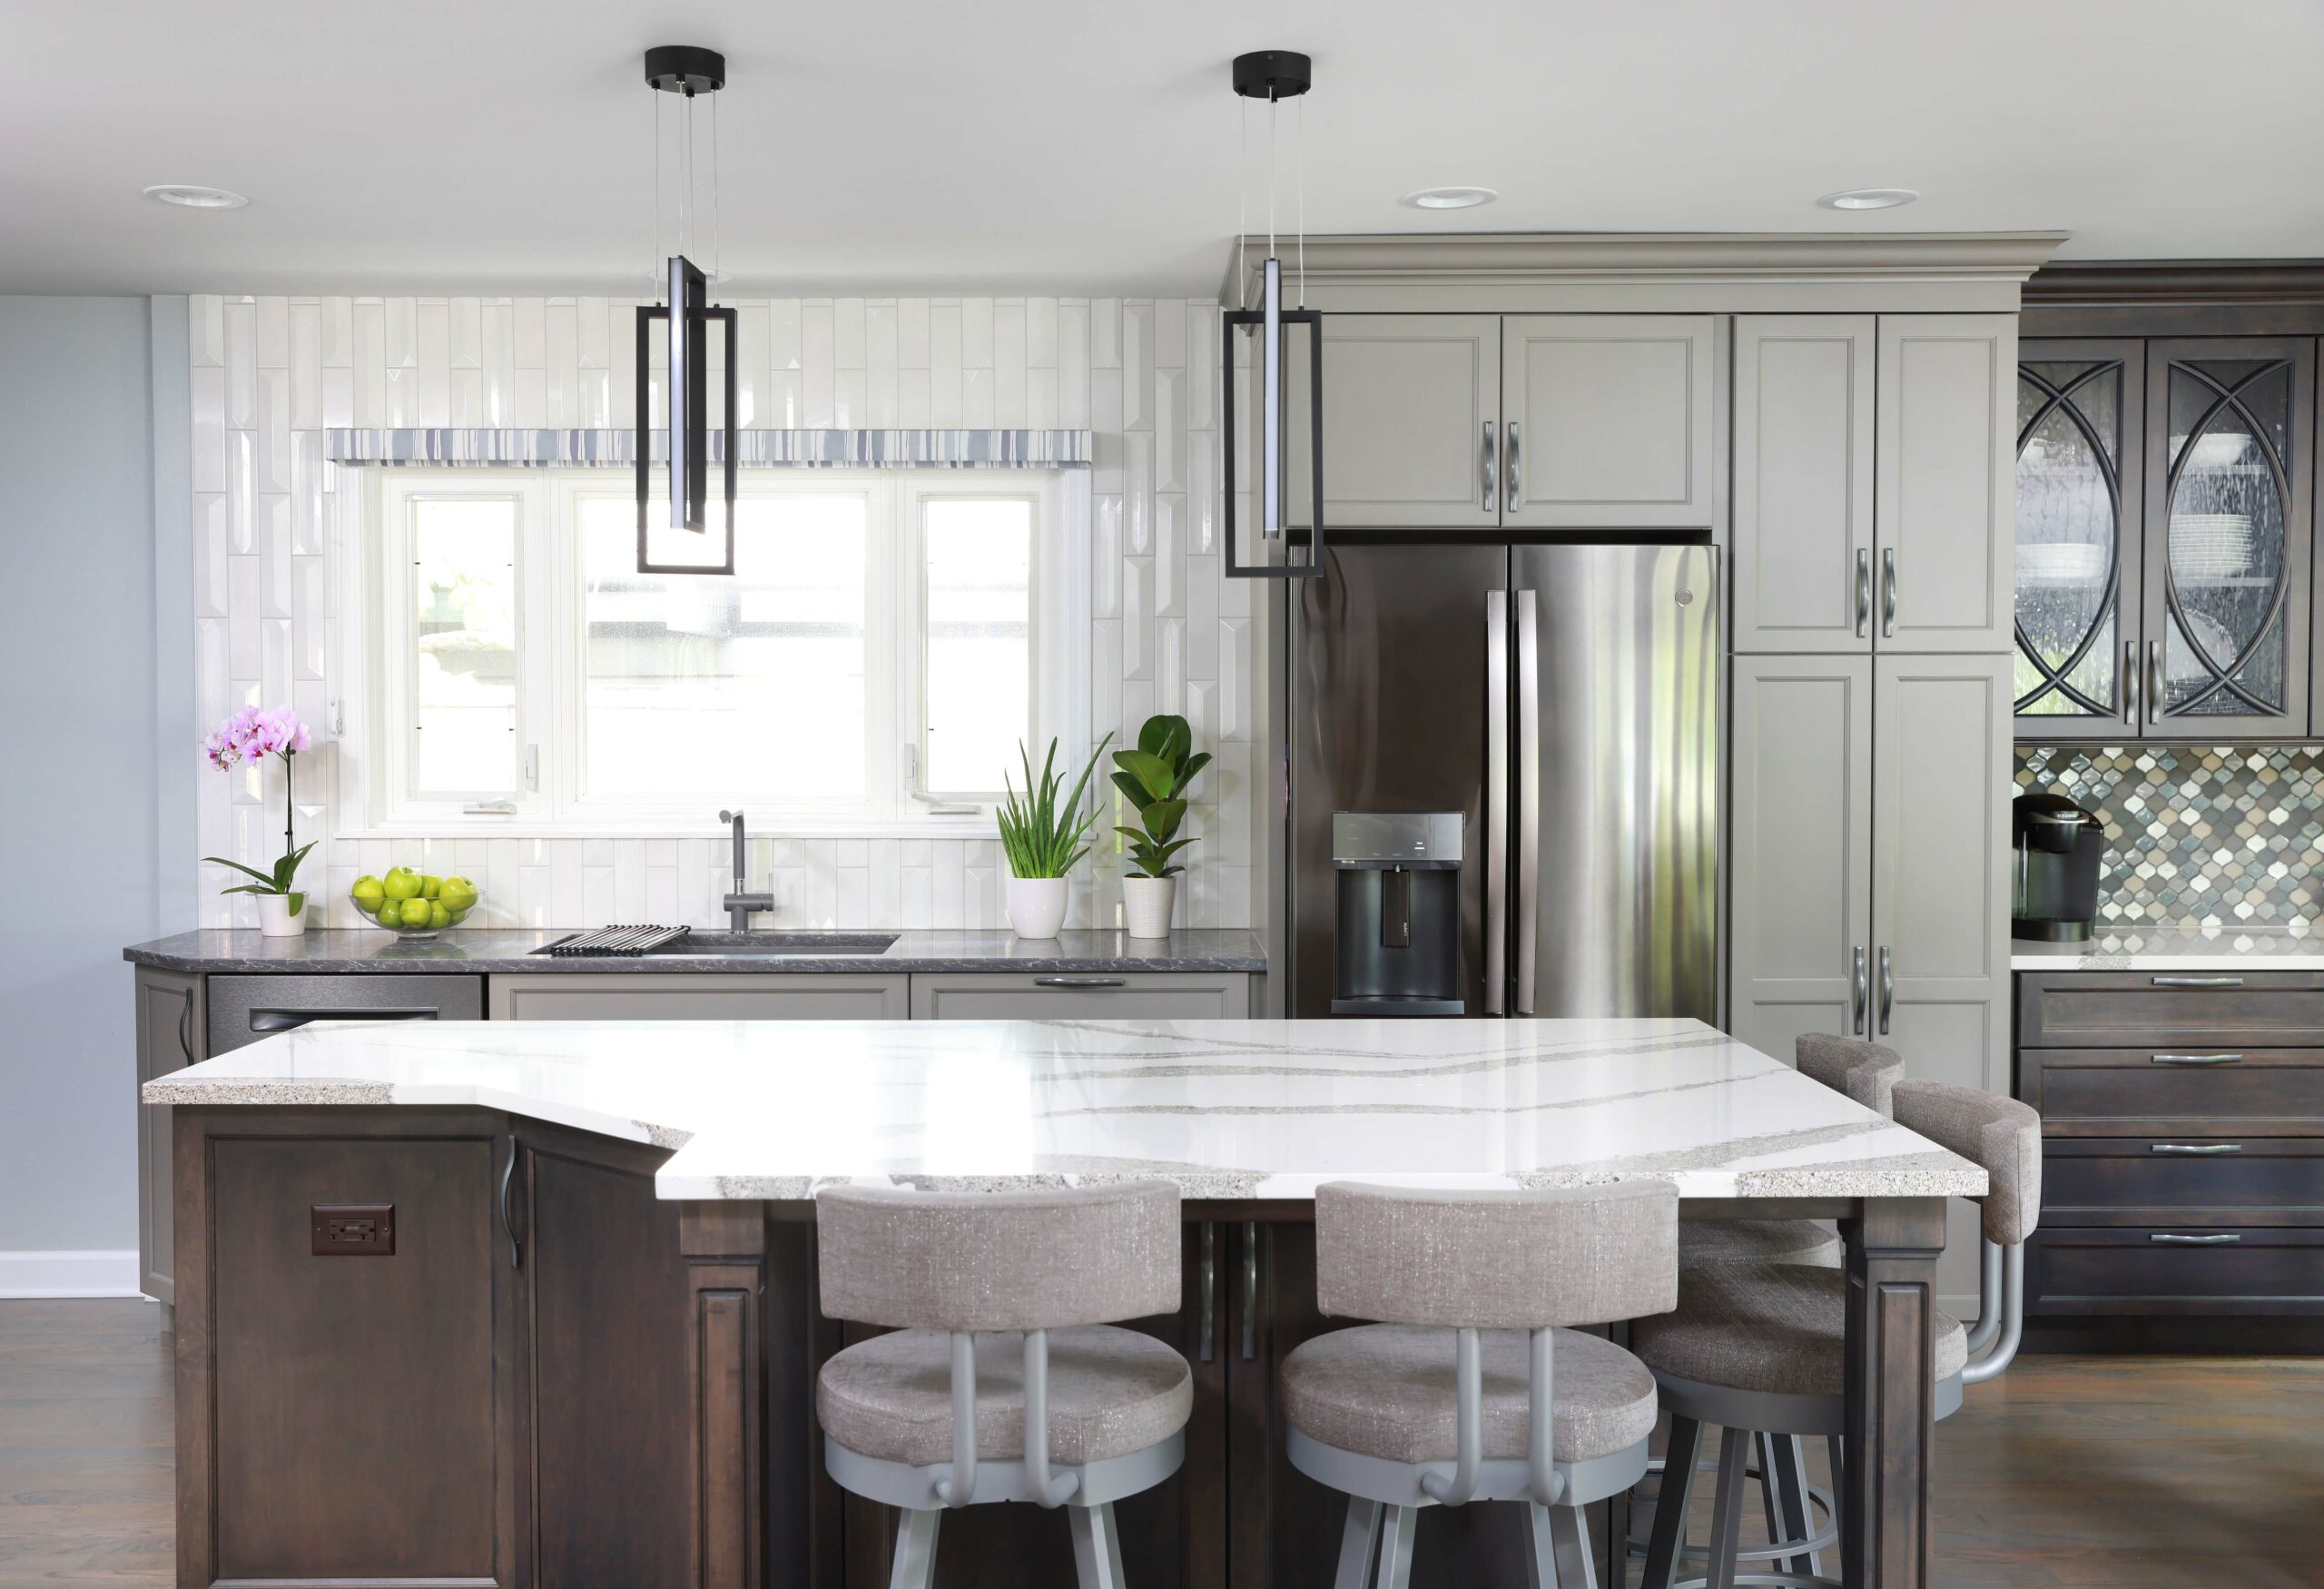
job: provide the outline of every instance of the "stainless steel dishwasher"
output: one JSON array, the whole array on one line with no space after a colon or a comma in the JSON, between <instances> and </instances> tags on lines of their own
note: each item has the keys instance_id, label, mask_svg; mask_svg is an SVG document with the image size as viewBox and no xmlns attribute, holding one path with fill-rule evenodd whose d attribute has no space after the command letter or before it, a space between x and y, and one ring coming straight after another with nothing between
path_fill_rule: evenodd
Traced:
<instances>
[{"instance_id":1,"label":"stainless steel dishwasher","mask_svg":"<svg viewBox=\"0 0 2324 1589\"><path fill-rule=\"evenodd\" d=\"M212 975L208 978L208 1054L216 1055L318 1021L480 1021L486 1018L481 975L389 974L329 974L325 975Z\"/></svg>"}]
</instances>

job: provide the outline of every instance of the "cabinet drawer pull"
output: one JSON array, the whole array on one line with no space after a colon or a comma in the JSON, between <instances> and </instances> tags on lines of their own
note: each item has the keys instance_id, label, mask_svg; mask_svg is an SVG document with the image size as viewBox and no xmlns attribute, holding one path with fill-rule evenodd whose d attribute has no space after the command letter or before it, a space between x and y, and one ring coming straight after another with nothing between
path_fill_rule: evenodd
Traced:
<instances>
[{"instance_id":1,"label":"cabinet drawer pull","mask_svg":"<svg viewBox=\"0 0 2324 1589\"><path fill-rule=\"evenodd\" d=\"M521 1268L521 1244L513 1226L510 1206L510 1191L517 1159L517 1141L513 1133L508 1139L508 1156L500 1181L498 1195L498 1210L503 1229L508 1242L511 1268Z\"/></svg>"},{"instance_id":2,"label":"cabinet drawer pull","mask_svg":"<svg viewBox=\"0 0 2324 1589\"><path fill-rule=\"evenodd\" d=\"M2163 988L2235 988L2244 986L2244 979L2238 975L2196 976L2178 976L2158 975L2150 979L2152 986Z\"/></svg>"},{"instance_id":3,"label":"cabinet drawer pull","mask_svg":"<svg viewBox=\"0 0 2324 1589\"><path fill-rule=\"evenodd\" d=\"M1259 1227L1256 1221L1246 1221L1243 1228L1242 1313L1241 1325L1241 1356L1244 1361L1256 1361L1258 1355L1258 1295L1260 1281Z\"/></svg>"},{"instance_id":4,"label":"cabinet drawer pull","mask_svg":"<svg viewBox=\"0 0 2324 1589\"><path fill-rule=\"evenodd\" d=\"M2159 1142L2151 1144L2151 1152L2157 1154L2184 1156L2216 1156L2240 1153L2242 1150L2241 1143L2223 1143L2192 1144Z\"/></svg>"},{"instance_id":5,"label":"cabinet drawer pull","mask_svg":"<svg viewBox=\"0 0 2324 1589\"><path fill-rule=\"evenodd\" d=\"M1088 989L1121 988L1127 986L1127 978L1120 976L1040 976L1034 979L1036 986L1051 988Z\"/></svg>"},{"instance_id":6,"label":"cabinet drawer pull","mask_svg":"<svg viewBox=\"0 0 2324 1589\"><path fill-rule=\"evenodd\" d=\"M1216 1224L1213 1221L1203 1221L1200 1228L1199 1312L1198 1354L1200 1362L1211 1362L1215 1357L1215 1317L1216 1285Z\"/></svg>"},{"instance_id":7,"label":"cabinet drawer pull","mask_svg":"<svg viewBox=\"0 0 2324 1589\"><path fill-rule=\"evenodd\" d=\"M2230 1053L2195 1054L2157 1053L2151 1055L2151 1062L2161 1065L2181 1066L2213 1066L2240 1063L2245 1056L2239 1052Z\"/></svg>"},{"instance_id":8,"label":"cabinet drawer pull","mask_svg":"<svg viewBox=\"0 0 2324 1589\"><path fill-rule=\"evenodd\" d=\"M2164 1245L2192 1246L2218 1246L2239 1244L2242 1239L2240 1232L2226 1232L2198 1236L2160 1232L2151 1232L2149 1238L2151 1243Z\"/></svg>"}]
</instances>

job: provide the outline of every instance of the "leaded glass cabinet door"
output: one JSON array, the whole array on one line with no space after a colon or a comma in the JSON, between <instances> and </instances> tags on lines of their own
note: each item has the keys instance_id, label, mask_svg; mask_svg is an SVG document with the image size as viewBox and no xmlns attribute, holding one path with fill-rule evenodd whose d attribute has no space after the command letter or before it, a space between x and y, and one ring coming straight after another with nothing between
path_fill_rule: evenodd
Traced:
<instances>
[{"instance_id":1,"label":"leaded glass cabinet door","mask_svg":"<svg viewBox=\"0 0 2324 1589\"><path fill-rule=\"evenodd\" d=\"M2138 654L2141 578L2142 408L2144 381L2142 340L2126 340L2024 342L2018 365L2015 526L2014 703L2020 735L2078 735L2138 728Z\"/></svg>"},{"instance_id":2,"label":"leaded glass cabinet door","mask_svg":"<svg viewBox=\"0 0 2324 1589\"><path fill-rule=\"evenodd\" d=\"M2159 340L2148 342L2146 542L2142 646L2144 718L2148 736L2222 742L2235 735L2303 736L2308 728L2314 346L2308 339Z\"/></svg>"}]
</instances>

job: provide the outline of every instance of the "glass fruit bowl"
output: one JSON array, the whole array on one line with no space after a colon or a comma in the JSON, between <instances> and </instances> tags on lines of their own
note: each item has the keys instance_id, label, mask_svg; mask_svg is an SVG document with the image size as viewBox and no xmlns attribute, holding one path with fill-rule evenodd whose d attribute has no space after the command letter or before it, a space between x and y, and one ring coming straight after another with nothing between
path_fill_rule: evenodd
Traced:
<instances>
[{"instance_id":1,"label":"glass fruit bowl","mask_svg":"<svg viewBox=\"0 0 2324 1589\"><path fill-rule=\"evenodd\" d=\"M426 941L464 921L480 899L481 888L463 876L422 873L409 867L395 866L383 876L363 875L352 884L350 897L360 917L395 933L401 941Z\"/></svg>"}]
</instances>

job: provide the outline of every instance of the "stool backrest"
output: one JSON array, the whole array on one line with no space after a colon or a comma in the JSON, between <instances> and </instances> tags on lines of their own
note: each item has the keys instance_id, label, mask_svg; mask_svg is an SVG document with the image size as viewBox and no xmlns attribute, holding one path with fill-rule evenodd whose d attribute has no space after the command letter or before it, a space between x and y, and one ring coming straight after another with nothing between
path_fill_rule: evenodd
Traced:
<instances>
[{"instance_id":1,"label":"stool backrest","mask_svg":"<svg viewBox=\"0 0 2324 1589\"><path fill-rule=\"evenodd\" d=\"M1677 1296L1677 1193L1668 1182L1642 1180L1582 1188L1535 1190L1435 1190L1338 1182L1320 1186L1316 1195L1316 1292L1321 1312L1398 1324L1469 1328L1539 1328L1611 1322L1669 1310Z\"/></svg>"},{"instance_id":2,"label":"stool backrest","mask_svg":"<svg viewBox=\"0 0 2324 1589\"><path fill-rule=\"evenodd\" d=\"M1796 1066L1801 1073L1893 1120L1893 1091L1905 1074L1903 1057L1886 1045L1834 1034L1810 1033L1797 1037L1795 1047Z\"/></svg>"},{"instance_id":3,"label":"stool backrest","mask_svg":"<svg viewBox=\"0 0 2324 1589\"><path fill-rule=\"evenodd\" d=\"M959 1332L1049 1329L1177 1312L1181 1304L1180 1197L1175 1184L1149 1181L1099 1187L993 1193L922 1192L907 1189L843 1186L826 1189L816 1198L821 1305L828 1317L881 1326Z\"/></svg>"},{"instance_id":4,"label":"stool backrest","mask_svg":"<svg viewBox=\"0 0 2324 1589\"><path fill-rule=\"evenodd\" d=\"M1894 1119L1898 1122L1986 1170L1990 1189L1982 1201L1984 1239L2004 1248L2023 1244L2037 1226L2041 1201L2042 1125L2038 1112L2019 1100L1972 1089L1928 1081L1908 1081L1896 1085Z\"/></svg>"}]
</instances>

